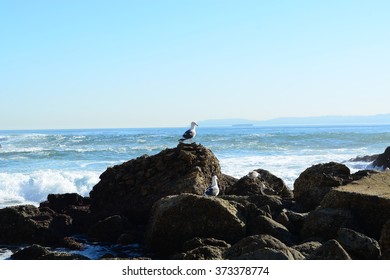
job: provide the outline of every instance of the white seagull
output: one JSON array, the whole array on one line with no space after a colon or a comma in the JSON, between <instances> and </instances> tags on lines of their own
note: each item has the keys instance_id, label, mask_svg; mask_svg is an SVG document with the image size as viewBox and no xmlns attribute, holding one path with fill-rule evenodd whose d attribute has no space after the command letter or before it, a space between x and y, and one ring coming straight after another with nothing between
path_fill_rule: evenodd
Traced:
<instances>
[{"instance_id":1,"label":"white seagull","mask_svg":"<svg viewBox=\"0 0 390 280\"><path fill-rule=\"evenodd\" d=\"M253 170L254 171L250 171L247 176L255 182L257 178L261 177L260 176L260 175L257 171ZM265 195L264 191L266 188L264 183L263 182L259 182L258 184L260 187L260 191L262 195Z\"/></svg>"},{"instance_id":2,"label":"white seagull","mask_svg":"<svg viewBox=\"0 0 390 280\"><path fill-rule=\"evenodd\" d=\"M259 177L260 174L256 171L254 170L248 173L248 177L254 180L258 177Z\"/></svg>"},{"instance_id":3,"label":"white seagull","mask_svg":"<svg viewBox=\"0 0 390 280\"><path fill-rule=\"evenodd\" d=\"M212 181L211 186L206 189L204 193L204 196L217 196L219 193L219 189L217 181L218 179L216 175L215 175L213 176L212 177Z\"/></svg>"},{"instance_id":4,"label":"white seagull","mask_svg":"<svg viewBox=\"0 0 390 280\"><path fill-rule=\"evenodd\" d=\"M183 135L181 139L177 140L180 142L182 142L186 140L191 140L196 136L196 132L195 127L199 125L198 124L194 122L191 122L191 128L186 131Z\"/></svg>"}]
</instances>

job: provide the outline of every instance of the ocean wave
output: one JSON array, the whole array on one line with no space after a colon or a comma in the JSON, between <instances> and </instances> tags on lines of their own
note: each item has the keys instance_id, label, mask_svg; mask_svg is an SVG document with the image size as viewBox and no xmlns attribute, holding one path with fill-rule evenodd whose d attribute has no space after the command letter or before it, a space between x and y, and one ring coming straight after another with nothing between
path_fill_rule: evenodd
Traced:
<instances>
[{"instance_id":1,"label":"ocean wave","mask_svg":"<svg viewBox=\"0 0 390 280\"><path fill-rule=\"evenodd\" d=\"M7 204L19 204L30 203L37 204L45 200L48 194L55 193L79 193L80 195L87 196L92 188L99 180L100 172L88 171L62 171L47 169L49 170L41 170L30 173L32 174L14 173L0 173L0 207L3 207Z\"/></svg>"}]
</instances>

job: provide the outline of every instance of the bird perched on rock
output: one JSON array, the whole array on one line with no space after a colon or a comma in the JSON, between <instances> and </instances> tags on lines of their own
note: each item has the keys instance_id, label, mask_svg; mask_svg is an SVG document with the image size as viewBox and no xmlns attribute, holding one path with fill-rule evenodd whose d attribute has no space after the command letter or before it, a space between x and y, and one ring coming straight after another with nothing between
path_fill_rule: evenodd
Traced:
<instances>
[{"instance_id":1,"label":"bird perched on rock","mask_svg":"<svg viewBox=\"0 0 390 280\"><path fill-rule=\"evenodd\" d=\"M251 170L248 174L248 177L254 180L258 177L259 177L260 174L256 171L254 169L252 172Z\"/></svg>"},{"instance_id":2,"label":"bird perched on rock","mask_svg":"<svg viewBox=\"0 0 390 280\"><path fill-rule=\"evenodd\" d=\"M204 195L205 196L217 196L219 194L219 190L218 183L217 184L218 179L216 175L215 175L213 176L212 177L212 181L211 186L210 186L205 190Z\"/></svg>"},{"instance_id":3,"label":"bird perched on rock","mask_svg":"<svg viewBox=\"0 0 390 280\"><path fill-rule=\"evenodd\" d=\"M260 175L257 171L253 170L254 171L250 171L247 176L255 182L257 178L261 177L260 176ZM266 195L265 194L264 190L266 189L265 184L262 182L258 182L257 184L258 184L260 188L260 192L262 195Z\"/></svg>"},{"instance_id":4,"label":"bird perched on rock","mask_svg":"<svg viewBox=\"0 0 390 280\"><path fill-rule=\"evenodd\" d=\"M195 127L199 125L198 124L194 122L191 122L191 128L186 131L183 135L181 139L177 140L180 142L182 142L186 140L191 140L196 136L196 132Z\"/></svg>"}]
</instances>

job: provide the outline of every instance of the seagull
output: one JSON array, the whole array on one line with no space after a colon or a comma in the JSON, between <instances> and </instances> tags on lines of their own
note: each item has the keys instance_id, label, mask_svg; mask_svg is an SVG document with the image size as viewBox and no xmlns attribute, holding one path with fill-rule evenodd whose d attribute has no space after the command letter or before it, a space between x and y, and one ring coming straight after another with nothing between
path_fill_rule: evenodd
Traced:
<instances>
[{"instance_id":1,"label":"seagull","mask_svg":"<svg viewBox=\"0 0 390 280\"><path fill-rule=\"evenodd\" d=\"M253 179L254 183L256 180L256 178L260 177L260 175L257 171L253 170L254 171L250 171L247 176L251 179ZM260 192L262 195L266 195L265 194L264 190L266 189L265 184L262 182L258 183L258 184L260 188Z\"/></svg>"},{"instance_id":2,"label":"seagull","mask_svg":"<svg viewBox=\"0 0 390 280\"><path fill-rule=\"evenodd\" d=\"M252 172L251 170L248 174L248 177L254 180L258 177L259 177L260 174L256 171L254 169Z\"/></svg>"},{"instance_id":3,"label":"seagull","mask_svg":"<svg viewBox=\"0 0 390 280\"><path fill-rule=\"evenodd\" d=\"M206 189L204 193L204 196L217 196L219 193L219 189L217 181L218 179L216 175L215 175L213 176L212 177L212 181L211 186Z\"/></svg>"},{"instance_id":4,"label":"seagull","mask_svg":"<svg viewBox=\"0 0 390 280\"><path fill-rule=\"evenodd\" d=\"M195 127L199 125L198 124L194 122L191 122L191 128L186 131L183 135L181 139L177 140L180 142L182 142L186 140L191 140L195 137L196 133Z\"/></svg>"}]
</instances>

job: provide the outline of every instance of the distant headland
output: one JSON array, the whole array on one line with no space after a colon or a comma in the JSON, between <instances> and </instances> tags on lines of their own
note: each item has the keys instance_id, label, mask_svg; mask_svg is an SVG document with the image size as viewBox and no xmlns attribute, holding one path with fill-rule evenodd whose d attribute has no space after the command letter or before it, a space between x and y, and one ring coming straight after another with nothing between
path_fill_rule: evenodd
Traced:
<instances>
[{"instance_id":1,"label":"distant headland","mask_svg":"<svg viewBox=\"0 0 390 280\"><path fill-rule=\"evenodd\" d=\"M281 126L288 125L286 126L295 125L379 125L390 124L390 114L379 114L377 115L372 115L364 116L360 115L350 116L328 116L306 117L294 117L276 118L268 120L261 120L235 119L212 119L199 121L200 126Z\"/></svg>"}]
</instances>

